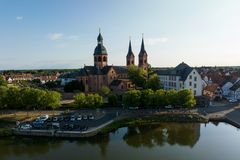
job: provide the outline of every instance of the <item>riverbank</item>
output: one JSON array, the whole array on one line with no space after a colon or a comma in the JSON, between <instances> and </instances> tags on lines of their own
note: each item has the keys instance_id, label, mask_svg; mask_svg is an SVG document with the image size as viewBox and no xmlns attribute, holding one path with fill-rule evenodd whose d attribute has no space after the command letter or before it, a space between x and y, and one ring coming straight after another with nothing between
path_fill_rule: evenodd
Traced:
<instances>
[{"instance_id":1,"label":"riverbank","mask_svg":"<svg viewBox=\"0 0 240 160\"><path fill-rule=\"evenodd\" d=\"M175 109L171 110L153 109L149 109L129 110L118 108L105 109L97 112L104 113L104 116L98 120L91 121L91 123L94 122L94 125L89 127L88 131L84 133L79 131L75 131L53 130L50 135L53 137L92 137L98 134L99 135L108 133L122 127L135 126L139 126L143 125L154 124L164 122L177 122L206 123L210 121L219 122L225 122L239 128L239 123L232 120L226 119L226 117L239 117L240 114L234 112L234 115L227 114L219 114L219 109L215 107L213 108L201 108L202 110L200 112L200 108L190 109ZM35 111L30 112L27 115L23 110L21 114L10 114L12 118L7 118L6 120L6 115L1 115L3 118L4 116L6 121L10 120L15 126L16 119L21 120L19 119L26 120L31 120L38 116L42 114L51 113L51 111L47 111L43 112ZM21 135L22 132L23 135L30 136L33 134L33 136L41 135L45 135L44 130L40 130L40 131L32 129L32 131L22 130L17 130L17 135ZM10 128L5 126L3 127L0 126L0 136L7 136L11 135ZM224 109L224 113L230 113L230 111L236 111L237 107L233 107L229 108L221 109L221 113L222 113ZM60 110L51 115L56 115L60 113ZM46 130L46 136L49 135L48 130ZM72 114L79 111L70 111ZM210 111L214 111L211 114ZM30 113L35 113L31 115ZM208 114L206 111L209 111ZM90 111L93 112L93 110Z\"/></svg>"},{"instance_id":2,"label":"riverbank","mask_svg":"<svg viewBox=\"0 0 240 160\"><path fill-rule=\"evenodd\" d=\"M133 117L117 119L112 123L103 128L99 133L100 134L105 134L123 127L132 127L144 125L155 124L163 122L177 122L181 123L185 122L186 123L190 122L195 123L207 123L208 121L209 120L197 114L163 114L161 115L151 115L140 117Z\"/></svg>"}]
</instances>

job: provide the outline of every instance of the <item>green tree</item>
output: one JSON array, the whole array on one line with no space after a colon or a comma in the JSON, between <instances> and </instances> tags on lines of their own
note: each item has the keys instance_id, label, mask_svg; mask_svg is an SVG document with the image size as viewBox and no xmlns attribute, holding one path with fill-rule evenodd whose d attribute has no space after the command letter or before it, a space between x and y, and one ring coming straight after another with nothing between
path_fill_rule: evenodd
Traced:
<instances>
[{"instance_id":1,"label":"green tree","mask_svg":"<svg viewBox=\"0 0 240 160\"><path fill-rule=\"evenodd\" d=\"M163 106L167 104L168 103L166 97L166 91L162 89L155 91L155 104L158 106Z\"/></svg>"},{"instance_id":2,"label":"green tree","mask_svg":"<svg viewBox=\"0 0 240 160\"><path fill-rule=\"evenodd\" d=\"M87 108L94 108L101 107L103 104L103 98L98 94L89 94L85 95L84 93L81 93L75 96L75 102L76 106L82 108L86 107Z\"/></svg>"},{"instance_id":3,"label":"green tree","mask_svg":"<svg viewBox=\"0 0 240 160\"><path fill-rule=\"evenodd\" d=\"M147 79L146 73L143 69L136 67L138 66L132 65L130 67L129 65L128 72L128 76L131 81L138 87L146 88L144 87L146 87L146 83Z\"/></svg>"},{"instance_id":4,"label":"green tree","mask_svg":"<svg viewBox=\"0 0 240 160\"><path fill-rule=\"evenodd\" d=\"M46 107L51 107L49 108L54 109L58 107L59 105L60 107L61 94L55 91L47 91L46 90L45 95L43 99L45 101L46 105Z\"/></svg>"},{"instance_id":5,"label":"green tree","mask_svg":"<svg viewBox=\"0 0 240 160\"><path fill-rule=\"evenodd\" d=\"M153 90L149 89L145 89L147 90L142 90L141 93L141 106L145 107L146 106L152 106L156 103L154 103L155 99L155 95Z\"/></svg>"},{"instance_id":6,"label":"green tree","mask_svg":"<svg viewBox=\"0 0 240 160\"><path fill-rule=\"evenodd\" d=\"M131 107L139 107L139 106L141 102L140 103L141 97L141 92L138 90L132 90L127 92L126 92L123 97L123 102L124 106Z\"/></svg>"},{"instance_id":7,"label":"green tree","mask_svg":"<svg viewBox=\"0 0 240 160\"><path fill-rule=\"evenodd\" d=\"M108 104L115 107L116 105L117 107L118 100L116 95L109 95L108 98Z\"/></svg>"},{"instance_id":8,"label":"green tree","mask_svg":"<svg viewBox=\"0 0 240 160\"><path fill-rule=\"evenodd\" d=\"M4 86L0 86L0 109L6 108L6 99L8 88Z\"/></svg>"},{"instance_id":9,"label":"green tree","mask_svg":"<svg viewBox=\"0 0 240 160\"><path fill-rule=\"evenodd\" d=\"M150 89L154 90L155 91L159 89L161 88L159 87L161 87L159 78L157 74L154 74L150 75L149 79L147 81L147 88Z\"/></svg>"},{"instance_id":10,"label":"green tree","mask_svg":"<svg viewBox=\"0 0 240 160\"><path fill-rule=\"evenodd\" d=\"M178 91L177 96L178 101L179 99L179 105L183 106L184 107L192 107L196 105L196 100L193 95L191 90L185 89Z\"/></svg>"},{"instance_id":11,"label":"green tree","mask_svg":"<svg viewBox=\"0 0 240 160\"><path fill-rule=\"evenodd\" d=\"M111 90L106 86L102 86L100 90L100 92L104 97L108 95L109 94Z\"/></svg>"},{"instance_id":12,"label":"green tree","mask_svg":"<svg viewBox=\"0 0 240 160\"><path fill-rule=\"evenodd\" d=\"M166 105L172 105L176 106L178 103L177 91L175 90L169 90L165 92L166 101L167 101Z\"/></svg>"},{"instance_id":13,"label":"green tree","mask_svg":"<svg viewBox=\"0 0 240 160\"><path fill-rule=\"evenodd\" d=\"M6 86L7 84L2 75L0 75L0 86Z\"/></svg>"},{"instance_id":14,"label":"green tree","mask_svg":"<svg viewBox=\"0 0 240 160\"><path fill-rule=\"evenodd\" d=\"M78 94L74 97L76 106L80 108L84 108L86 105L86 97L84 93L80 93Z\"/></svg>"}]
</instances>

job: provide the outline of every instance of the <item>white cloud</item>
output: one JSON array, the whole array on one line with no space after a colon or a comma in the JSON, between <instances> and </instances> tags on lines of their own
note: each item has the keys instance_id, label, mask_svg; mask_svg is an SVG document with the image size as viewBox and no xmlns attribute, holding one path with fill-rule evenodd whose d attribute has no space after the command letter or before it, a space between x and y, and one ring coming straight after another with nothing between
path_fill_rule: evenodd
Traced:
<instances>
[{"instance_id":1,"label":"white cloud","mask_svg":"<svg viewBox=\"0 0 240 160\"><path fill-rule=\"evenodd\" d=\"M67 37L67 39L74 40L78 40L79 38L79 36L77 35L71 35Z\"/></svg>"},{"instance_id":2,"label":"white cloud","mask_svg":"<svg viewBox=\"0 0 240 160\"><path fill-rule=\"evenodd\" d=\"M62 49L66 47L66 45L64 44L59 44L55 46L57 49Z\"/></svg>"},{"instance_id":3,"label":"white cloud","mask_svg":"<svg viewBox=\"0 0 240 160\"><path fill-rule=\"evenodd\" d=\"M48 38L51 40L53 40L53 41L61 39L63 36L63 34L61 33L53 33L49 34Z\"/></svg>"},{"instance_id":4,"label":"white cloud","mask_svg":"<svg viewBox=\"0 0 240 160\"><path fill-rule=\"evenodd\" d=\"M17 20L19 21L23 20L23 16L17 16L16 19Z\"/></svg>"},{"instance_id":5,"label":"white cloud","mask_svg":"<svg viewBox=\"0 0 240 160\"><path fill-rule=\"evenodd\" d=\"M169 39L166 37L162 37L158 38L149 38L145 40L145 43L148 45L157 45L158 44L167 42Z\"/></svg>"}]
</instances>

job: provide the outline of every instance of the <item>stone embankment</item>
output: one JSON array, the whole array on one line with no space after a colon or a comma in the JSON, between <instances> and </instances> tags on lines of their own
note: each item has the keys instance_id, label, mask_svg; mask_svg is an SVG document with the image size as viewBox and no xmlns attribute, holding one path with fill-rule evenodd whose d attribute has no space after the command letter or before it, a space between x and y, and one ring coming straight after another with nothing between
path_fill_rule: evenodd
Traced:
<instances>
[{"instance_id":1,"label":"stone embankment","mask_svg":"<svg viewBox=\"0 0 240 160\"><path fill-rule=\"evenodd\" d=\"M12 131L14 135L28 136L32 136L49 137L59 137L76 138L85 137L89 137L97 135L100 130L106 126L112 123L114 121L112 120L111 120L97 127L91 128L90 128L86 131L69 131L51 130L25 130L16 128L12 129Z\"/></svg>"},{"instance_id":2,"label":"stone embankment","mask_svg":"<svg viewBox=\"0 0 240 160\"><path fill-rule=\"evenodd\" d=\"M206 118L210 119L208 120L210 121L225 122L230 124L238 128L240 128L240 105L236 105L238 106L231 107L231 108L220 111L209 113L206 112Z\"/></svg>"}]
</instances>

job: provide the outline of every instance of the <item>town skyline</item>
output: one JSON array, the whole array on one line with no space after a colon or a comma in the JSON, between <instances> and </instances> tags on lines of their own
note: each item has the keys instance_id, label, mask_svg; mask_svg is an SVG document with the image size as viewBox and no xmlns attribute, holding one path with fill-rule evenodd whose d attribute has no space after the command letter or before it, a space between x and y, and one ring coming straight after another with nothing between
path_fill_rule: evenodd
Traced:
<instances>
[{"instance_id":1,"label":"town skyline","mask_svg":"<svg viewBox=\"0 0 240 160\"><path fill-rule=\"evenodd\" d=\"M142 33L144 33L144 37L146 50L149 56L149 63L154 67L174 67L183 62L195 67L208 66L239 66L240 62L236 57L240 54L240 34L239 30L240 26L240 21L237 16L240 12L239 6L240 2L234 0L226 2L213 0L209 1L194 2L187 0L183 3L175 1L171 2L153 0L149 2L141 1L134 1L112 2L107 0L93 3L80 1L74 1L70 4L64 0L59 3L53 1L46 3L46 1L32 2L28 0L20 2L16 1L12 3L8 1L2 1L0 8L2 13L0 17L2 24L0 32L1 36L0 41L0 70L39 69L60 69L81 68L85 65L91 65L94 48L97 42L98 29L100 28L104 39L104 43L109 55L109 64L124 66L128 49L129 37L131 35L132 47L135 56L140 53Z\"/></svg>"}]
</instances>

